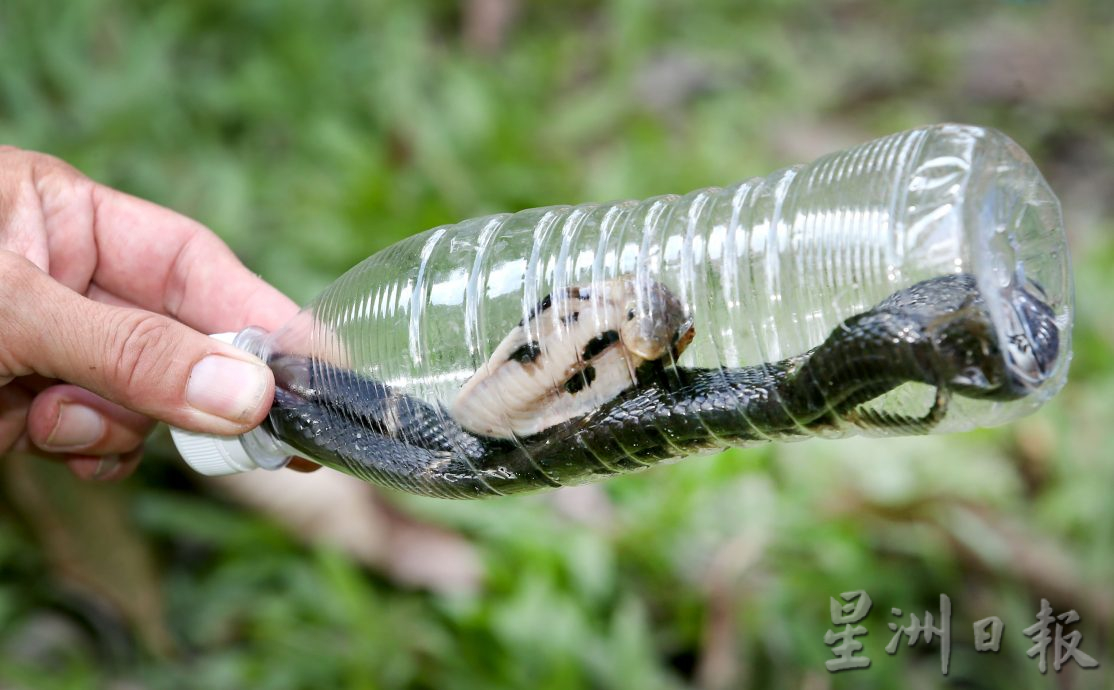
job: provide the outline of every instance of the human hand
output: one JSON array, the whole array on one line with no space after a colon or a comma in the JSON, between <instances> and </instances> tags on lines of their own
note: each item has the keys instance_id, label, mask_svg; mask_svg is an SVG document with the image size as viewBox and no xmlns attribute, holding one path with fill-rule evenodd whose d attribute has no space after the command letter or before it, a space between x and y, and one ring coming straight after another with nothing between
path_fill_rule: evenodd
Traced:
<instances>
[{"instance_id":1,"label":"human hand","mask_svg":"<svg viewBox=\"0 0 1114 690\"><path fill-rule=\"evenodd\" d=\"M222 241L200 224L164 208L95 183L54 157L0 146L0 456L17 449L62 459L81 478L111 480L128 476L138 463L144 438L158 419L189 430L220 434L242 433L263 421L272 398L274 382L270 371L259 359L204 335L257 325L269 330L279 327L298 310L295 304L245 268Z\"/></svg>"}]
</instances>

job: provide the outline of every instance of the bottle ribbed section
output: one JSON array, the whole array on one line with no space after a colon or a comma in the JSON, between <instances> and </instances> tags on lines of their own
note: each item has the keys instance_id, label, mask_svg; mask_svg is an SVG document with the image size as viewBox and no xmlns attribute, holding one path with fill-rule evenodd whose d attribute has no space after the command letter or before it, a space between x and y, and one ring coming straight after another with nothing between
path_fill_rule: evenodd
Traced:
<instances>
[{"instance_id":1,"label":"bottle ribbed section","mask_svg":"<svg viewBox=\"0 0 1114 690\"><path fill-rule=\"evenodd\" d=\"M676 364L689 369L729 371L783 361L818 347L846 318L864 312L898 290L935 276L974 273L1004 329L1007 307L996 294L1019 283L1038 284L1055 310L1063 332L1058 369L1037 393L1019 402L958 401L934 430L947 431L1003 422L1033 409L1062 385L1070 357L1071 281L1058 204L1027 156L1003 135L979 128L945 125L898 134L738 184L637 201L550 207L473 219L429 231L384 250L343 276L286 328L272 335L268 351L309 355L320 387L350 385L350 379L338 380L335 371L352 372L445 415L464 384L483 369L500 342L546 297L577 287L596 289L628 276L638 285L663 284L688 311L696 335ZM520 464L502 474L482 457L446 453L449 473L407 476L378 472L374 463L339 467L362 478L404 490L453 497L498 494L577 483L654 465L665 457L747 443L864 432L845 420L774 429L768 419L799 414L789 407L758 419L741 406L733 425L692 412L707 429L703 444L672 440L673 428L645 429L664 439L665 452L582 452L574 465L525 453ZM932 386L911 383L879 395L868 407L881 416L923 415L935 400ZM423 430L407 427L405 414L386 431L405 444ZM369 423L349 405L335 410L344 422L357 429ZM898 429L865 428L866 434L909 433ZM510 406L516 390L490 404ZM643 313L656 307L648 300L638 306Z\"/></svg>"}]
</instances>

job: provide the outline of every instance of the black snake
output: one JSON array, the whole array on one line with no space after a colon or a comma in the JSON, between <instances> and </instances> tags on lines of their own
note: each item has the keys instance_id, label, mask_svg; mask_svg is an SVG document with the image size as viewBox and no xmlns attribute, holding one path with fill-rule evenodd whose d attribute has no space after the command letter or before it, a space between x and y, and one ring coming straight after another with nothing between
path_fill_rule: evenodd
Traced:
<instances>
[{"instance_id":1,"label":"black snake","mask_svg":"<svg viewBox=\"0 0 1114 690\"><path fill-rule=\"evenodd\" d=\"M615 296L639 287L619 280L595 288L571 288L558 299L549 296L502 343L487 366L468 382L451 410L393 390L390 386L350 371L295 355L279 355L270 362L276 376L276 396L267 424L271 432L307 456L373 482L428 495L459 498L506 494L577 483L644 468L662 460L735 443L796 438L846 425L924 433L945 416L951 395L1002 401L1024 397L1052 373L1059 351L1059 333L1052 310L1043 300L1038 285L1005 289L1006 335L1000 340L973 275L955 274L930 279L894 293L870 309L844 320L820 346L780 361L735 368L687 368L674 362L694 334L680 304L660 285L644 289L659 306L653 319L634 318ZM909 381L936 387L935 402L922 417L888 415L865 404ZM565 340L545 339L543 313ZM521 385L531 391L521 396L507 390ZM551 405L564 405L559 414L546 416ZM578 331L570 328L571 320L588 324ZM583 300L581 312L567 305ZM562 397L587 403L560 403Z\"/></svg>"}]
</instances>

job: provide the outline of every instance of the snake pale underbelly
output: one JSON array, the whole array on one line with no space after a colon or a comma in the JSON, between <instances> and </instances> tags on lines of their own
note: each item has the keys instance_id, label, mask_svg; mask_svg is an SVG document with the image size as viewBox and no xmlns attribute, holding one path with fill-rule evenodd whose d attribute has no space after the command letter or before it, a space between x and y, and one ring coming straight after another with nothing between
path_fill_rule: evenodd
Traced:
<instances>
[{"instance_id":1,"label":"snake pale underbelly","mask_svg":"<svg viewBox=\"0 0 1114 690\"><path fill-rule=\"evenodd\" d=\"M591 287L571 287L543 298L508 335L458 393L450 409L451 416L466 430L483 436L506 439L528 437L568 420L586 415L638 384L639 373L647 363L667 359L673 364L695 334L682 305L664 285L649 281L642 290L632 277L624 277Z\"/></svg>"}]
</instances>

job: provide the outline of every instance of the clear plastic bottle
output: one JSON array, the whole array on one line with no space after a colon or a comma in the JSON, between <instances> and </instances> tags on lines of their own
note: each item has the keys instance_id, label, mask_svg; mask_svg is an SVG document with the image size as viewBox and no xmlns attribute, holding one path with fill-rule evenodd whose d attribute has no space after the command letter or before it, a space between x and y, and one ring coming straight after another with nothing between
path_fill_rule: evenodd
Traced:
<instances>
[{"instance_id":1,"label":"clear plastic bottle","mask_svg":"<svg viewBox=\"0 0 1114 690\"><path fill-rule=\"evenodd\" d=\"M293 453L388 487L442 497L482 497L576 484L725 446L864 433L881 435L953 431L1003 423L1035 410L1064 384L1070 357L1072 278L1059 203L1027 155L1002 133L972 126L938 125L900 133L734 185L639 201L550 207L477 218L433 229L393 245L349 270L285 327L270 334L248 328L233 341L272 364L278 384L275 405L263 426L241 437L226 439L174 432L183 456L209 474L282 466Z\"/></svg>"}]
</instances>

